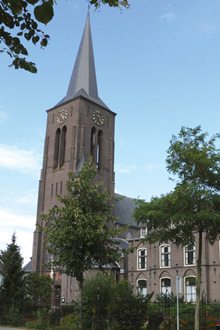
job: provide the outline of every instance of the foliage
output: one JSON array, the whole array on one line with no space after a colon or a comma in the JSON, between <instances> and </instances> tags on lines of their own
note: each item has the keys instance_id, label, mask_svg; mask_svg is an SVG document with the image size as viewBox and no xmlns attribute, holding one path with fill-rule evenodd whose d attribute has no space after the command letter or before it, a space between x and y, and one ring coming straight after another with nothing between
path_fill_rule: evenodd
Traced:
<instances>
[{"instance_id":1,"label":"foliage","mask_svg":"<svg viewBox=\"0 0 220 330\"><path fill-rule=\"evenodd\" d=\"M66 328L67 330L71 329L72 330L78 330L79 328L80 321L79 318L78 314L69 314L71 315L66 315L62 320L60 323L60 329L66 330L64 329Z\"/></svg>"},{"instance_id":2,"label":"foliage","mask_svg":"<svg viewBox=\"0 0 220 330\"><path fill-rule=\"evenodd\" d=\"M116 289L115 312L115 316L117 323L119 329L124 330L131 330L135 329L137 330L141 329L144 324L146 323L147 319L147 304L150 300L153 294L149 295L145 297L140 294L134 295L132 287L127 280L123 280L116 284Z\"/></svg>"},{"instance_id":3,"label":"foliage","mask_svg":"<svg viewBox=\"0 0 220 330\"><path fill-rule=\"evenodd\" d=\"M197 258L196 307L195 316L195 330L199 330L199 310L201 270L202 241L203 233L206 233L206 237L212 245L220 233L220 197L219 193L220 185L220 150L215 147L216 139L220 137L218 134L207 140L208 133L201 133L201 127L199 126L193 129L182 127L178 137L173 136L168 150L167 165L168 172L172 173L178 177L176 186L173 191L160 197L153 197L151 202L147 203L141 200L137 201L137 206L134 215L138 223L145 223L148 227L150 232L144 241L153 242L171 242L177 245L185 245L195 243L195 233L198 237Z\"/></svg>"},{"instance_id":4,"label":"foliage","mask_svg":"<svg viewBox=\"0 0 220 330\"><path fill-rule=\"evenodd\" d=\"M37 70L35 63L27 61L28 51L24 45L24 41L31 41L35 45L39 44L41 48L46 47L50 37L46 34L38 27L39 23L46 24L51 21L54 15L54 8L55 0L1 0L0 5L0 44L3 43L4 45L0 52L6 52L12 59L12 65L16 69L21 68L36 74ZM102 4L107 4L112 7L130 7L127 0L118 1L120 0L92 0L89 2L97 8ZM14 33L10 33L12 29Z\"/></svg>"},{"instance_id":5,"label":"foliage","mask_svg":"<svg viewBox=\"0 0 220 330\"><path fill-rule=\"evenodd\" d=\"M21 316L20 316L18 307L15 306L14 303L13 303L6 312L3 319L5 324L13 326L15 326L19 325L21 320Z\"/></svg>"},{"instance_id":6,"label":"foliage","mask_svg":"<svg viewBox=\"0 0 220 330\"><path fill-rule=\"evenodd\" d=\"M0 43L4 43L4 47L0 51L5 52L12 58L12 65L16 69L21 68L36 74L37 70L34 62L27 62L28 52L23 44L23 40L32 41L34 45L39 43L41 47L46 47L50 36L46 34L38 28L38 23L41 22L45 24L51 20L53 16L53 0L44 1L36 0L2 0L0 4ZM33 11L31 7L34 7L34 15L30 13ZM14 33L10 33L12 29Z\"/></svg>"},{"instance_id":7,"label":"foliage","mask_svg":"<svg viewBox=\"0 0 220 330\"><path fill-rule=\"evenodd\" d=\"M37 323L37 320L32 319L28 318L25 320L25 328L30 329L36 329L37 328L37 324L36 326Z\"/></svg>"},{"instance_id":8,"label":"foliage","mask_svg":"<svg viewBox=\"0 0 220 330\"><path fill-rule=\"evenodd\" d=\"M2 263L3 267L2 273L3 277L3 283L0 289L0 301L1 309L5 318L10 317L9 313L16 314L22 307L21 301L23 301L25 290L25 286L23 277L24 273L22 270L22 263L23 259L20 253L20 247L16 243L16 239L15 234L13 234L11 243L7 245L7 249L0 252L0 262Z\"/></svg>"},{"instance_id":9,"label":"foliage","mask_svg":"<svg viewBox=\"0 0 220 330\"><path fill-rule=\"evenodd\" d=\"M172 291L170 294L166 294L162 293L158 295L156 295L156 300L160 306L165 306L169 307L176 304L177 302L177 298L173 293ZM184 296L180 296L182 297L179 297L179 301L181 304L184 300Z\"/></svg>"},{"instance_id":10,"label":"foliage","mask_svg":"<svg viewBox=\"0 0 220 330\"><path fill-rule=\"evenodd\" d=\"M106 328L106 322L113 313L115 297L115 284L113 278L100 272L97 275L90 278L86 278L84 283L83 298L83 324L86 329L90 329L92 324L91 320L95 322L98 320L100 328Z\"/></svg>"},{"instance_id":11,"label":"foliage","mask_svg":"<svg viewBox=\"0 0 220 330\"><path fill-rule=\"evenodd\" d=\"M40 330L42 329L46 329L49 328L49 321L48 312L48 308L44 307L43 308L39 308L37 312L37 317L36 328Z\"/></svg>"},{"instance_id":12,"label":"foliage","mask_svg":"<svg viewBox=\"0 0 220 330\"><path fill-rule=\"evenodd\" d=\"M50 305L52 292L53 291L52 286L53 281L52 280L49 276L45 275L40 275L37 273L32 273L26 277L26 294L27 294L26 298L31 306L42 305Z\"/></svg>"},{"instance_id":13,"label":"foliage","mask_svg":"<svg viewBox=\"0 0 220 330\"><path fill-rule=\"evenodd\" d=\"M79 306L78 302L73 301L69 304L65 304L63 306L63 304L61 305L62 309L62 312L64 316L66 316L73 313L76 314L79 312Z\"/></svg>"},{"instance_id":14,"label":"foliage","mask_svg":"<svg viewBox=\"0 0 220 330\"><path fill-rule=\"evenodd\" d=\"M63 315L62 308L63 307L57 306L51 306L48 312L49 323L52 325L56 325L58 326L61 319Z\"/></svg>"},{"instance_id":15,"label":"foliage","mask_svg":"<svg viewBox=\"0 0 220 330\"><path fill-rule=\"evenodd\" d=\"M92 183L96 175L96 170L91 157L85 164L75 179L74 172L70 172L66 186L68 194L64 197L56 196L63 206L54 208L49 210L49 214L43 214L42 218L47 225L40 228L46 235L48 253L53 256L47 267L59 267L60 271L68 275L74 276L78 282L81 290L83 285L83 273L96 265L100 271L104 265L120 260L120 252L113 239L124 229L111 229L116 218L112 216L113 202L117 200L105 190L101 192L102 183L96 184Z\"/></svg>"},{"instance_id":16,"label":"foliage","mask_svg":"<svg viewBox=\"0 0 220 330\"><path fill-rule=\"evenodd\" d=\"M148 324L147 330L155 330L159 329L160 325L162 322L164 318L163 315L162 311L158 310L150 310L148 314L149 321Z\"/></svg>"},{"instance_id":17,"label":"foliage","mask_svg":"<svg viewBox=\"0 0 220 330\"><path fill-rule=\"evenodd\" d=\"M99 273L95 276L85 280L83 297L84 301L83 325L85 329L90 329L96 327L98 323L99 328L107 329L109 325L113 326L114 322L117 329L124 330L142 329L142 327L147 321L147 305L153 295L145 297L141 294L135 295L132 287L127 280L123 280L116 284L112 278L105 274Z\"/></svg>"}]
</instances>

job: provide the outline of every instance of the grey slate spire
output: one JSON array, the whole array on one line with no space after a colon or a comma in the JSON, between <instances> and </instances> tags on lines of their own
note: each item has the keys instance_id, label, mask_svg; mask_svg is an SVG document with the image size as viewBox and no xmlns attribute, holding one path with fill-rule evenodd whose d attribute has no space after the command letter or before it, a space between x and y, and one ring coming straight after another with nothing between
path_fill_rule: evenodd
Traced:
<instances>
[{"instance_id":1,"label":"grey slate spire","mask_svg":"<svg viewBox=\"0 0 220 330\"><path fill-rule=\"evenodd\" d=\"M78 96L82 96L103 106L108 108L102 100L98 96L98 92L96 78L95 65L93 51L91 32L90 23L90 17L88 12L86 23L81 41L75 63L66 96L56 105L60 105L71 100L72 99Z\"/></svg>"}]
</instances>

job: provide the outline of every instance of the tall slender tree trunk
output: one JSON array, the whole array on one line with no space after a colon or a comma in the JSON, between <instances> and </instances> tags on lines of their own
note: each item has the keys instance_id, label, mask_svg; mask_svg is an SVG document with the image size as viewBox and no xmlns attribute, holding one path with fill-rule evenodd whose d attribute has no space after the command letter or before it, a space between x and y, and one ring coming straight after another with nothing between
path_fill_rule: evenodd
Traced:
<instances>
[{"instance_id":1,"label":"tall slender tree trunk","mask_svg":"<svg viewBox=\"0 0 220 330\"><path fill-rule=\"evenodd\" d=\"M195 317L195 330L199 330L199 325L200 321L199 317L200 317L199 313L200 309L200 295L201 277L201 266L202 248L202 232L199 232L199 243L198 252L197 265L197 269L196 286L196 300Z\"/></svg>"},{"instance_id":2,"label":"tall slender tree trunk","mask_svg":"<svg viewBox=\"0 0 220 330\"><path fill-rule=\"evenodd\" d=\"M83 277L79 284L80 292L80 329L82 329L83 312L83 281L84 283Z\"/></svg>"}]
</instances>

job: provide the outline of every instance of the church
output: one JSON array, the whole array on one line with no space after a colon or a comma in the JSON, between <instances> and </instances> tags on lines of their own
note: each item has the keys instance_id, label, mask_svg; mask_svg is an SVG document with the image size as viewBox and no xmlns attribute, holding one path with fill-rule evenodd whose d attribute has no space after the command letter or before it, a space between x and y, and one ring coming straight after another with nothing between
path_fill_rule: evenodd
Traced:
<instances>
[{"instance_id":1,"label":"church","mask_svg":"<svg viewBox=\"0 0 220 330\"><path fill-rule=\"evenodd\" d=\"M115 193L114 152L114 138L116 113L111 110L98 95L95 66L90 24L90 17L88 13L84 30L67 91L66 95L54 106L47 111L47 124L43 158L43 163L39 185L37 213L37 224L42 225L40 214L49 212L48 210L60 205L56 197L57 193L62 196L66 194L66 184L69 171L74 171L76 176L91 154L97 165L96 183L101 182L111 195L120 196ZM122 257L121 262L105 266L117 282L123 278L128 279L136 293L139 289L143 294L154 292L155 296L161 293L176 293L176 276L182 277L181 291L186 301L195 301L196 257L196 245L189 245L183 248L168 244L144 244L140 241L147 233L147 228L138 226L132 217L135 205L132 199L125 196L115 205L114 214L118 219L115 224L116 228L128 225L130 227L115 240L119 240ZM53 302L57 304L71 301L77 298L79 289L75 279L58 273L55 269L48 272L43 265L51 258L46 252L44 234L36 227L34 234L32 259L31 264L31 271L50 275L54 281L55 291ZM208 300L220 301L220 271L219 242L215 242L212 247L204 237L205 242L202 260L202 275L201 292L205 292ZM123 250L130 246L137 247L130 255L123 255Z\"/></svg>"}]
</instances>

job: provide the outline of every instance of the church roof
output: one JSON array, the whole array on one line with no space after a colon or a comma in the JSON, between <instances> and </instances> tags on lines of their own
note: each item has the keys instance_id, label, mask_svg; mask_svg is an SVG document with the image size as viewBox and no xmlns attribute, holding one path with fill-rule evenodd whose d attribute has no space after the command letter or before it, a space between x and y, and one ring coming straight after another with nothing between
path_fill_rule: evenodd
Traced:
<instances>
[{"instance_id":1,"label":"church roof","mask_svg":"<svg viewBox=\"0 0 220 330\"><path fill-rule=\"evenodd\" d=\"M26 273L30 273L31 272L31 268L32 262L31 260L21 269Z\"/></svg>"},{"instance_id":2,"label":"church roof","mask_svg":"<svg viewBox=\"0 0 220 330\"><path fill-rule=\"evenodd\" d=\"M117 202L114 207L114 216L119 218L118 219L117 222L122 225L126 225L130 224L130 226L137 228L139 227L135 221L135 220L133 217L133 215L135 207L135 202L132 198L115 193L116 194L114 194L116 198L123 198Z\"/></svg>"},{"instance_id":3,"label":"church roof","mask_svg":"<svg viewBox=\"0 0 220 330\"><path fill-rule=\"evenodd\" d=\"M90 24L90 17L88 13L83 34L74 66L70 80L70 81L66 96L55 106L57 106L67 102L79 96L82 96L108 109L104 102L99 98L98 93L95 66L93 50L91 31Z\"/></svg>"}]
</instances>

